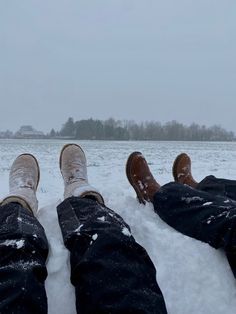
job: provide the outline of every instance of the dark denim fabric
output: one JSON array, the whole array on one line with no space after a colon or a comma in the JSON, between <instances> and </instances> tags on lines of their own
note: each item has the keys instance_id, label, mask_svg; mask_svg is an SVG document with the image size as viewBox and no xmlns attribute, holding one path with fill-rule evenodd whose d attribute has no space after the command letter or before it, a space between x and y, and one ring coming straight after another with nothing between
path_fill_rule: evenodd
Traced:
<instances>
[{"instance_id":1,"label":"dark denim fabric","mask_svg":"<svg viewBox=\"0 0 236 314\"><path fill-rule=\"evenodd\" d=\"M129 226L125 223L121 217L111 210L93 200L84 198L73 197L66 200L58 206L58 215L64 241L66 247L71 251L71 280L76 290L76 302L77 312L81 314L137 314L141 313L146 314L167 313L163 297L156 281L156 270L146 251L140 245L136 243L130 232Z\"/></svg>"},{"instance_id":2,"label":"dark denim fabric","mask_svg":"<svg viewBox=\"0 0 236 314\"><path fill-rule=\"evenodd\" d=\"M47 275L47 271L45 265L48 253L48 245L44 230L37 220L30 211L15 203L11 203L0 207L0 314L43 314L47 313L47 299L44 284Z\"/></svg>"},{"instance_id":3,"label":"dark denim fabric","mask_svg":"<svg viewBox=\"0 0 236 314\"><path fill-rule=\"evenodd\" d=\"M222 248L225 252L234 275L236 278L236 200L236 181L222 179L218 179L210 175L202 181L195 189L183 184L172 182L162 187L154 196L154 210L165 222L177 230L186 235L207 243L217 249Z\"/></svg>"}]
</instances>

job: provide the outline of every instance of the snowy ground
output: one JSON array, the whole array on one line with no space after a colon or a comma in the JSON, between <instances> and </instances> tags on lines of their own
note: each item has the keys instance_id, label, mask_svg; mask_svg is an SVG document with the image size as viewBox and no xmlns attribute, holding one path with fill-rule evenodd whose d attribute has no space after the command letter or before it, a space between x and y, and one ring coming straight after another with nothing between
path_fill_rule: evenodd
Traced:
<instances>
[{"instance_id":1,"label":"snowy ground","mask_svg":"<svg viewBox=\"0 0 236 314\"><path fill-rule=\"evenodd\" d=\"M154 213L151 205L139 205L135 198L135 193L129 185L125 175L125 165L128 155L133 151L141 151L145 156L157 180L162 184L172 181L171 170L173 161L177 154L184 151L188 153L192 158L193 163L192 168L195 178L200 181L205 175L213 174L219 177L236 178L236 143L159 142L113 142L81 141L80 143L87 154L89 179L91 183L101 191L108 206L119 213L131 227L134 236L139 243L144 246L150 255L157 269L157 280L163 292L169 314L234 314L236 306L236 283L224 254L211 248L207 245L179 234L160 220L158 216ZM58 159L61 148L65 143L61 141L21 140L0 140L0 176L1 180L0 195L4 196L8 191L8 177L10 166L17 155L24 152L31 152L38 158L41 169L41 179L38 191L38 196L40 207L38 218L45 228L50 244L50 254L47 266L49 274L46 284L49 306L49 314L76 314L74 290L70 283L69 277L70 275L68 253L63 244L56 214L56 204L62 200L63 190L63 183L58 166Z\"/></svg>"}]
</instances>

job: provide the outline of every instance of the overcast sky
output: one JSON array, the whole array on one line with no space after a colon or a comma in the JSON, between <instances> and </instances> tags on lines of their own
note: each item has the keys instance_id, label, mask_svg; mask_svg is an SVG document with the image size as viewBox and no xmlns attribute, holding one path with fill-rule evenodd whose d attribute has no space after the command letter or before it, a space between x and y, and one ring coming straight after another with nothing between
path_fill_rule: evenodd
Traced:
<instances>
[{"instance_id":1,"label":"overcast sky","mask_svg":"<svg viewBox=\"0 0 236 314\"><path fill-rule=\"evenodd\" d=\"M39 130L48 131L53 127L58 130L70 115L76 120L90 117L104 119L111 117L118 119L130 119L138 121L149 120L157 120L163 122L174 120L187 124L194 122L207 125L219 124L229 130L236 130L236 0L71 0L0 0L0 130L10 129L14 131L24 124L30 124Z\"/></svg>"}]
</instances>

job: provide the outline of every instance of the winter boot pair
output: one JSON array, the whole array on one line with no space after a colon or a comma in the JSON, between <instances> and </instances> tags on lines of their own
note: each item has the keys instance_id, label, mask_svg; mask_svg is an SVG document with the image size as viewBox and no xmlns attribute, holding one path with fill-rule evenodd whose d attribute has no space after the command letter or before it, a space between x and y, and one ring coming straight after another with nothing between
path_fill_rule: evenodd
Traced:
<instances>
[{"instance_id":1,"label":"winter boot pair","mask_svg":"<svg viewBox=\"0 0 236 314\"><path fill-rule=\"evenodd\" d=\"M1 205L3 205L14 202L19 204L33 212L34 216L37 212L38 208L38 201L36 195L36 193L40 177L40 172L37 160L32 154L23 154L18 156L12 165L9 178L9 195L2 200ZM60 168L64 181L64 199L72 196L87 197L92 198L104 205L103 197L96 189L89 185L88 181L86 161L86 157L84 152L80 146L75 144L66 144L63 148L60 154Z\"/></svg>"},{"instance_id":2,"label":"winter boot pair","mask_svg":"<svg viewBox=\"0 0 236 314\"><path fill-rule=\"evenodd\" d=\"M147 202L153 202L153 198L155 193L160 189L160 185L157 182L153 176L143 155L139 152L133 152L129 157L126 166L126 174L129 181L136 193L138 199L140 203L144 204ZM191 172L191 159L187 154L183 153L178 155L173 164L172 171L175 182L177 182L188 185L195 188L197 186L197 182L193 178Z\"/></svg>"}]
</instances>

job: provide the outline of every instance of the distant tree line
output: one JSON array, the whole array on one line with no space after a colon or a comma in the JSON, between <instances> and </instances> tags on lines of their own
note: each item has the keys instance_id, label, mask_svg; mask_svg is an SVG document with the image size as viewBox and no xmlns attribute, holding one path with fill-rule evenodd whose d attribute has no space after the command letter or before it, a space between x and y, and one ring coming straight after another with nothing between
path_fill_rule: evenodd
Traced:
<instances>
[{"instance_id":1,"label":"distant tree line","mask_svg":"<svg viewBox=\"0 0 236 314\"><path fill-rule=\"evenodd\" d=\"M235 141L235 133L227 131L220 126L216 125L211 127L201 126L194 123L189 126L184 125L176 121L173 121L162 124L159 122L149 122L137 123L133 121L125 121L115 120L111 118L103 121L102 120L90 119L75 121L70 117L63 125L60 131L56 132L53 128L48 137L67 138L85 140L174 140L197 141Z\"/></svg>"}]
</instances>

